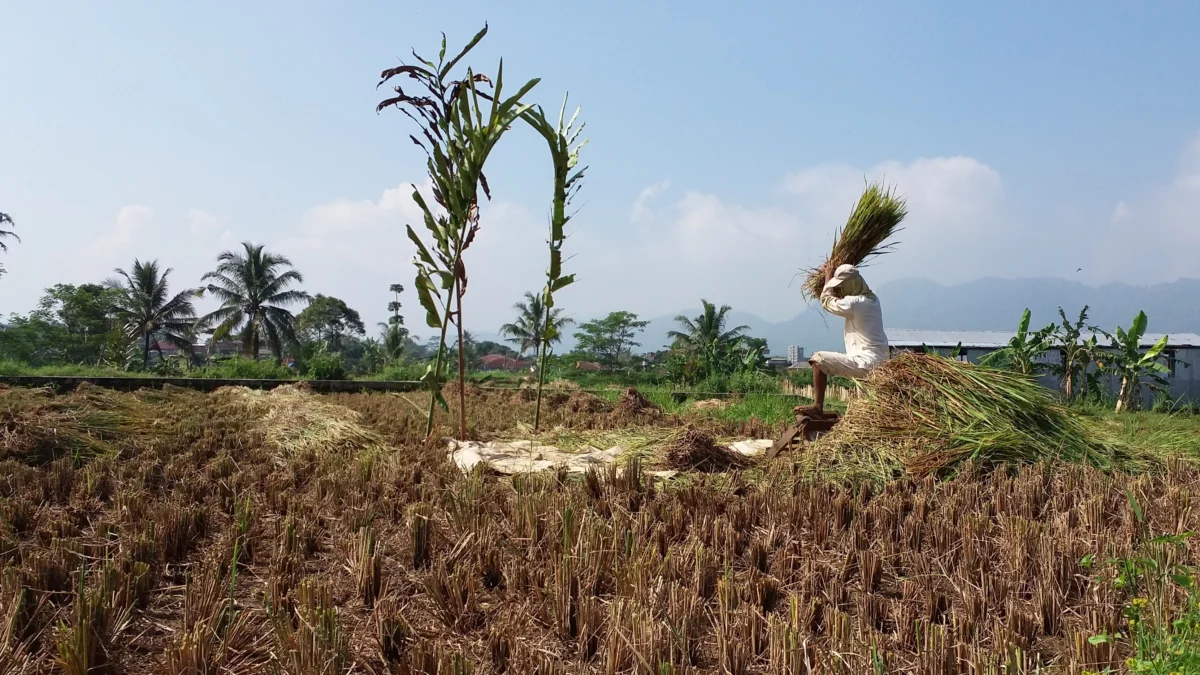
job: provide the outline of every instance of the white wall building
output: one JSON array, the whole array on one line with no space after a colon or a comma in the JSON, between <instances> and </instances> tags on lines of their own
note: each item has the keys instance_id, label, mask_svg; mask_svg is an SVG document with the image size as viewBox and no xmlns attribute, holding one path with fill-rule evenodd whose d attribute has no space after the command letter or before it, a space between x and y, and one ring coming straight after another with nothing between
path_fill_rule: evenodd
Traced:
<instances>
[{"instance_id":1,"label":"white wall building","mask_svg":"<svg viewBox=\"0 0 1200 675\"><path fill-rule=\"evenodd\" d=\"M796 345L792 345L787 348L787 358L788 364L792 365L805 361L804 348Z\"/></svg>"}]
</instances>

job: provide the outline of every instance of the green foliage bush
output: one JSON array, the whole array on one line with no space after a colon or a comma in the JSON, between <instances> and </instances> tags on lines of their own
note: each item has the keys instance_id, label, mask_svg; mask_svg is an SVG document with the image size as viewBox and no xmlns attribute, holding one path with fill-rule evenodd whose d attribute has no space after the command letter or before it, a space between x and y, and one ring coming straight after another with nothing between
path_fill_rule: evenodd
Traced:
<instances>
[{"instance_id":1,"label":"green foliage bush","mask_svg":"<svg viewBox=\"0 0 1200 675\"><path fill-rule=\"evenodd\" d=\"M720 374L713 375L698 382L693 386L679 385L677 388L685 390L693 390L698 392L711 393L726 393L731 391L730 382L730 377L727 375Z\"/></svg>"},{"instance_id":2,"label":"green foliage bush","mask_svg":"<svg viewBox=\"0 0 1200 675\"><path fill-rule=\"evenodd\" d=\"M1115 635L1103 633L1089 637L1091 643L1123 642L1129 645L1132 653L1125 663L1130 673L1181 674L1200 672L1200 592L1197 588L1197 569L1176 562L1185 558L1191 531L1180 534L1156 536L1144 544L1136 555L1125 558L1108 560L1099 571L1106 574L1104 581L1127 593L1130 598L1123 610L1123 620ZM1127 493L1140 525L1145 526L1140 509L1132 493ZM1166 601L1169 594L1182 599L1170 612ZM1094 556L1085 557L1089 567L1093 564Z\"/></svg>"},{"instance_id":3,"label":"green foliage bush","mask_svg":"<svg viewBox=\"0 0 1200 675\"><path fill-rule=\"evenodd\" d=\"M699 382L693 387L685 387L699 392L714 393L781 393L780 379L767 373L751 372L740 372L729 375L723 374L713 375Z\"/></svg>"},{"instance_id":4,"label":"green foliage bush","mask_svg":"<svg viewBox=\"0 0 1200 675\"><path fill-rule=\"evenodd\" d=\"M793 386L800 387L811 386L813 383L813 374L811 369L802 369L801 370L789 371L785 377ZM852 388L856 385L854 380L837 376L832 376L827 379L830 386L837 386L845 388Z\"/></svg>"},{"instance_id":5,"label":"green foliage bush","mask_svg":"<svg viewBox=\"0 0 1200 675\"><path fill-rule=\"evenodd\" d=\"M788 371L786 378L792 385L799 387L810 386L813 382L813 374L811 369L800 369L796 370Z\"/></svg>"},{"instance_id":6,"label":"green foliage bush","mask_svg":"<svg viewBox=\"0 0 1200 675\"><path fill-rule=\"evenodd\" d=\"M132 372L109 366L100 366L77 364L58 364L35 366L16 360L0 360L0 376L55 376L78 377L141 377L142 373Z\"/></svg>"},{"instance_id":7,"label":"green foliage bush","mask_svg":"<svg viewBox=\"0 0 1200 675\"><path fill-rule=\"evenodd\" d=\"M194 377L201 377L217 379L297 379L296 373L287 367L276 363L272 360L255 360L242 357L234 357L214 361L202 368L191 371L188 375Z\"/></svg>"},{"instance_id":8,"label":"green foliage bush","mask_svg":"<svg viewBox=\"0 0 1200 675\"><path fill-rule=\"evenodd\" d=\"M744 372L735 373L730 379L730 390L739 393L781 393L780 377L760 372Z\"/></svg>"},{"instance_id":9,"label":"green foliage bush","mask_svg":"<svg viewBox=\"0 0 1200 675\"><path fill-rule=\"evenodd\" d=\"M347 379L346 366L341 354L328 352L322 350L311 356L304 364L304 373L308 378L316 380L340 380Z\"/></svg>"},{"instance_id":10,"label":"green foliage bush","mask_svg":"<svg viewBox=\"0 0 1200 675\"><path fill-rule=\"evenodd\" d=\"M373 379L389 381L415 381L420 379L424 375L427 366L423 363L417 363L397 362L387 366L381 371L373 376Z\"/></svg>"}]
</instances>

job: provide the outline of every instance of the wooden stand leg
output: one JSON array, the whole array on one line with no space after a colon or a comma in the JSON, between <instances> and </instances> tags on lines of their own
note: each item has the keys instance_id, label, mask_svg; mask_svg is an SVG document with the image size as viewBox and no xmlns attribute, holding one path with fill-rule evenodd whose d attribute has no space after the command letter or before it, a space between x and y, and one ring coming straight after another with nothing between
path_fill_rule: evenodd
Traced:
<instances>
[{"instance_id":1,"label":"wooden stand leg","mask_svg":"<svg viewBox=\"0 0 1200 675\"><path fill-rule=\"evenodd\" d=\"M782 450L788 447L797 436L801 434L803 425L802 423L791 426L774 444L768 451L765 456L765 460L770 460L777 456Z\"/></svg>"}]
</instances>

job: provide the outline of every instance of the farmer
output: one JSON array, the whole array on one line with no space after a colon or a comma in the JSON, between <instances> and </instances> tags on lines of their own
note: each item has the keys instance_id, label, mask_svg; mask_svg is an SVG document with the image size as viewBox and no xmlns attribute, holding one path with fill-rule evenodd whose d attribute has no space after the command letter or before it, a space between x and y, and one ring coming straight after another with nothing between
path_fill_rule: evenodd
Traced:
<instances>
[{"instance_id":1,"label":"farmer","mask_svg":"<svg viewBox=\"0 0 1200 675\"><path fill-rule=\"evenodd\" d=\"M813 417L825 417L824 404L828 375L857 379L864 378L870 370L888 359L889 350L879 301L854 266L845 264L833 271L826 269L824 287L820 297L822 307L830 313L845 318L844 336L846 353L820 351L813 353L809 361L813 374L814 405L798 407L793 412Z\"/></svg>"}]
</instances>

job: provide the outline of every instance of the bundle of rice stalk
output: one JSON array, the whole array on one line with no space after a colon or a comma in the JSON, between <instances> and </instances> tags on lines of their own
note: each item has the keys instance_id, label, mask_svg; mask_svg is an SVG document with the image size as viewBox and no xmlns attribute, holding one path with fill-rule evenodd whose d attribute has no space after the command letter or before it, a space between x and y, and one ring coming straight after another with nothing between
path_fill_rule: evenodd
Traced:
<instances>
[{"instance_id":1,"label":"bundle of rice stalk","mask_svg":"<svg viewBox=\"0 0 1200 675\"><path fill-rule=\"evenodd\" d=\"M896 196L894 187L889 188L877 183L868 185L846 223L835 235L835 241L830 256L821 266L809 270L803 289L804 295L810 300L818 298L824 286L824 271L829 268L835 269L842 264L861 265L871 258L887 252L895 245L887 241L900 230L899 225L907 214L905 198Z\"/></svg>"},{"instance_id":2,"label":"bundle of rice stalk","mask_svg":"<svg viewBox=\"0 0 1200 675\"><path fill-rule=\"evenodd\" d=\"M987 368L932 355L908 353L898 356L875 369L865 381L867 395L854 400L836 427L819 443L823 451L833 451L843 460L867 459L873 466L898 465L911 475L942 474L967 461L983 466L1051 460L1085 464L1108 470L1125 458L1120 451L1093 436L1081 418L1057 402L1052 392L1028 376Z\"/></svg>"},{"instance_id":3,"label":"bundle of rice stalk","mask_svg":"<svg viewBox=\"0 0 1200 675\"><path fill-rule=\"evenodd\" d=\"M257 420L257 426L261 429L268 444L281 453L352 454L363 451L386 451L387 447L381 434L365 426L359 413L343 406L332 403L300 386L284 385L268 391L252 390L242 387L219 388L218 393L248 407Z\"/></svg>"},{"instance_id":4,"label":"bundle of rice stalk","mask_svg":"<svg viewBox=\"0 0 1200 675\"><path fill-rule=\"evenodd\" d=\"M669 444L665 451L666 462L672 469L711 472L718 472L749 467L752 463L749 458L734 450L719 444L709 435L697 429L689 427Z\"/></svg>"},{"instance_id":5,"label":"bundle of rice stalk","mask_svg":"<svg viewBox=\"0 0 1200 675\"><path fill-rule=\"evenodd\" d=\"M656 416L661 414L661 408L653 403L643 394L633 387L629 387L622 394L612 412L613 417L619 419L634 418L646 415Z\"/></svg>"},{"instance_id":6,"label":"bundle of rice stalk","mask_svg":"<svg viewBox=\"0 0 1200 675\"><path fill-rule=\"evenodd\" d=\"M67 394L57 396L47 389L0 388L0 460L12 458L31 464L43 464L68 455L78 461L116 452L136 439L140 424L149 424L148 415L143 413L135 397L85 385Z\"/></svg>"},{"instance_id":7,"label":"bundle of rice stalk","mask_svg":"<svg viewBox=\"0 0 1200 675\"><path fill-rule=\"evenodd\" d=\"M564 406L568 412L576 414L592 414L605 412L609 410L610 406L609 402L594 395L587 392L579 391L571 395L565 403Z\"/></svg>"}]
</instances>

